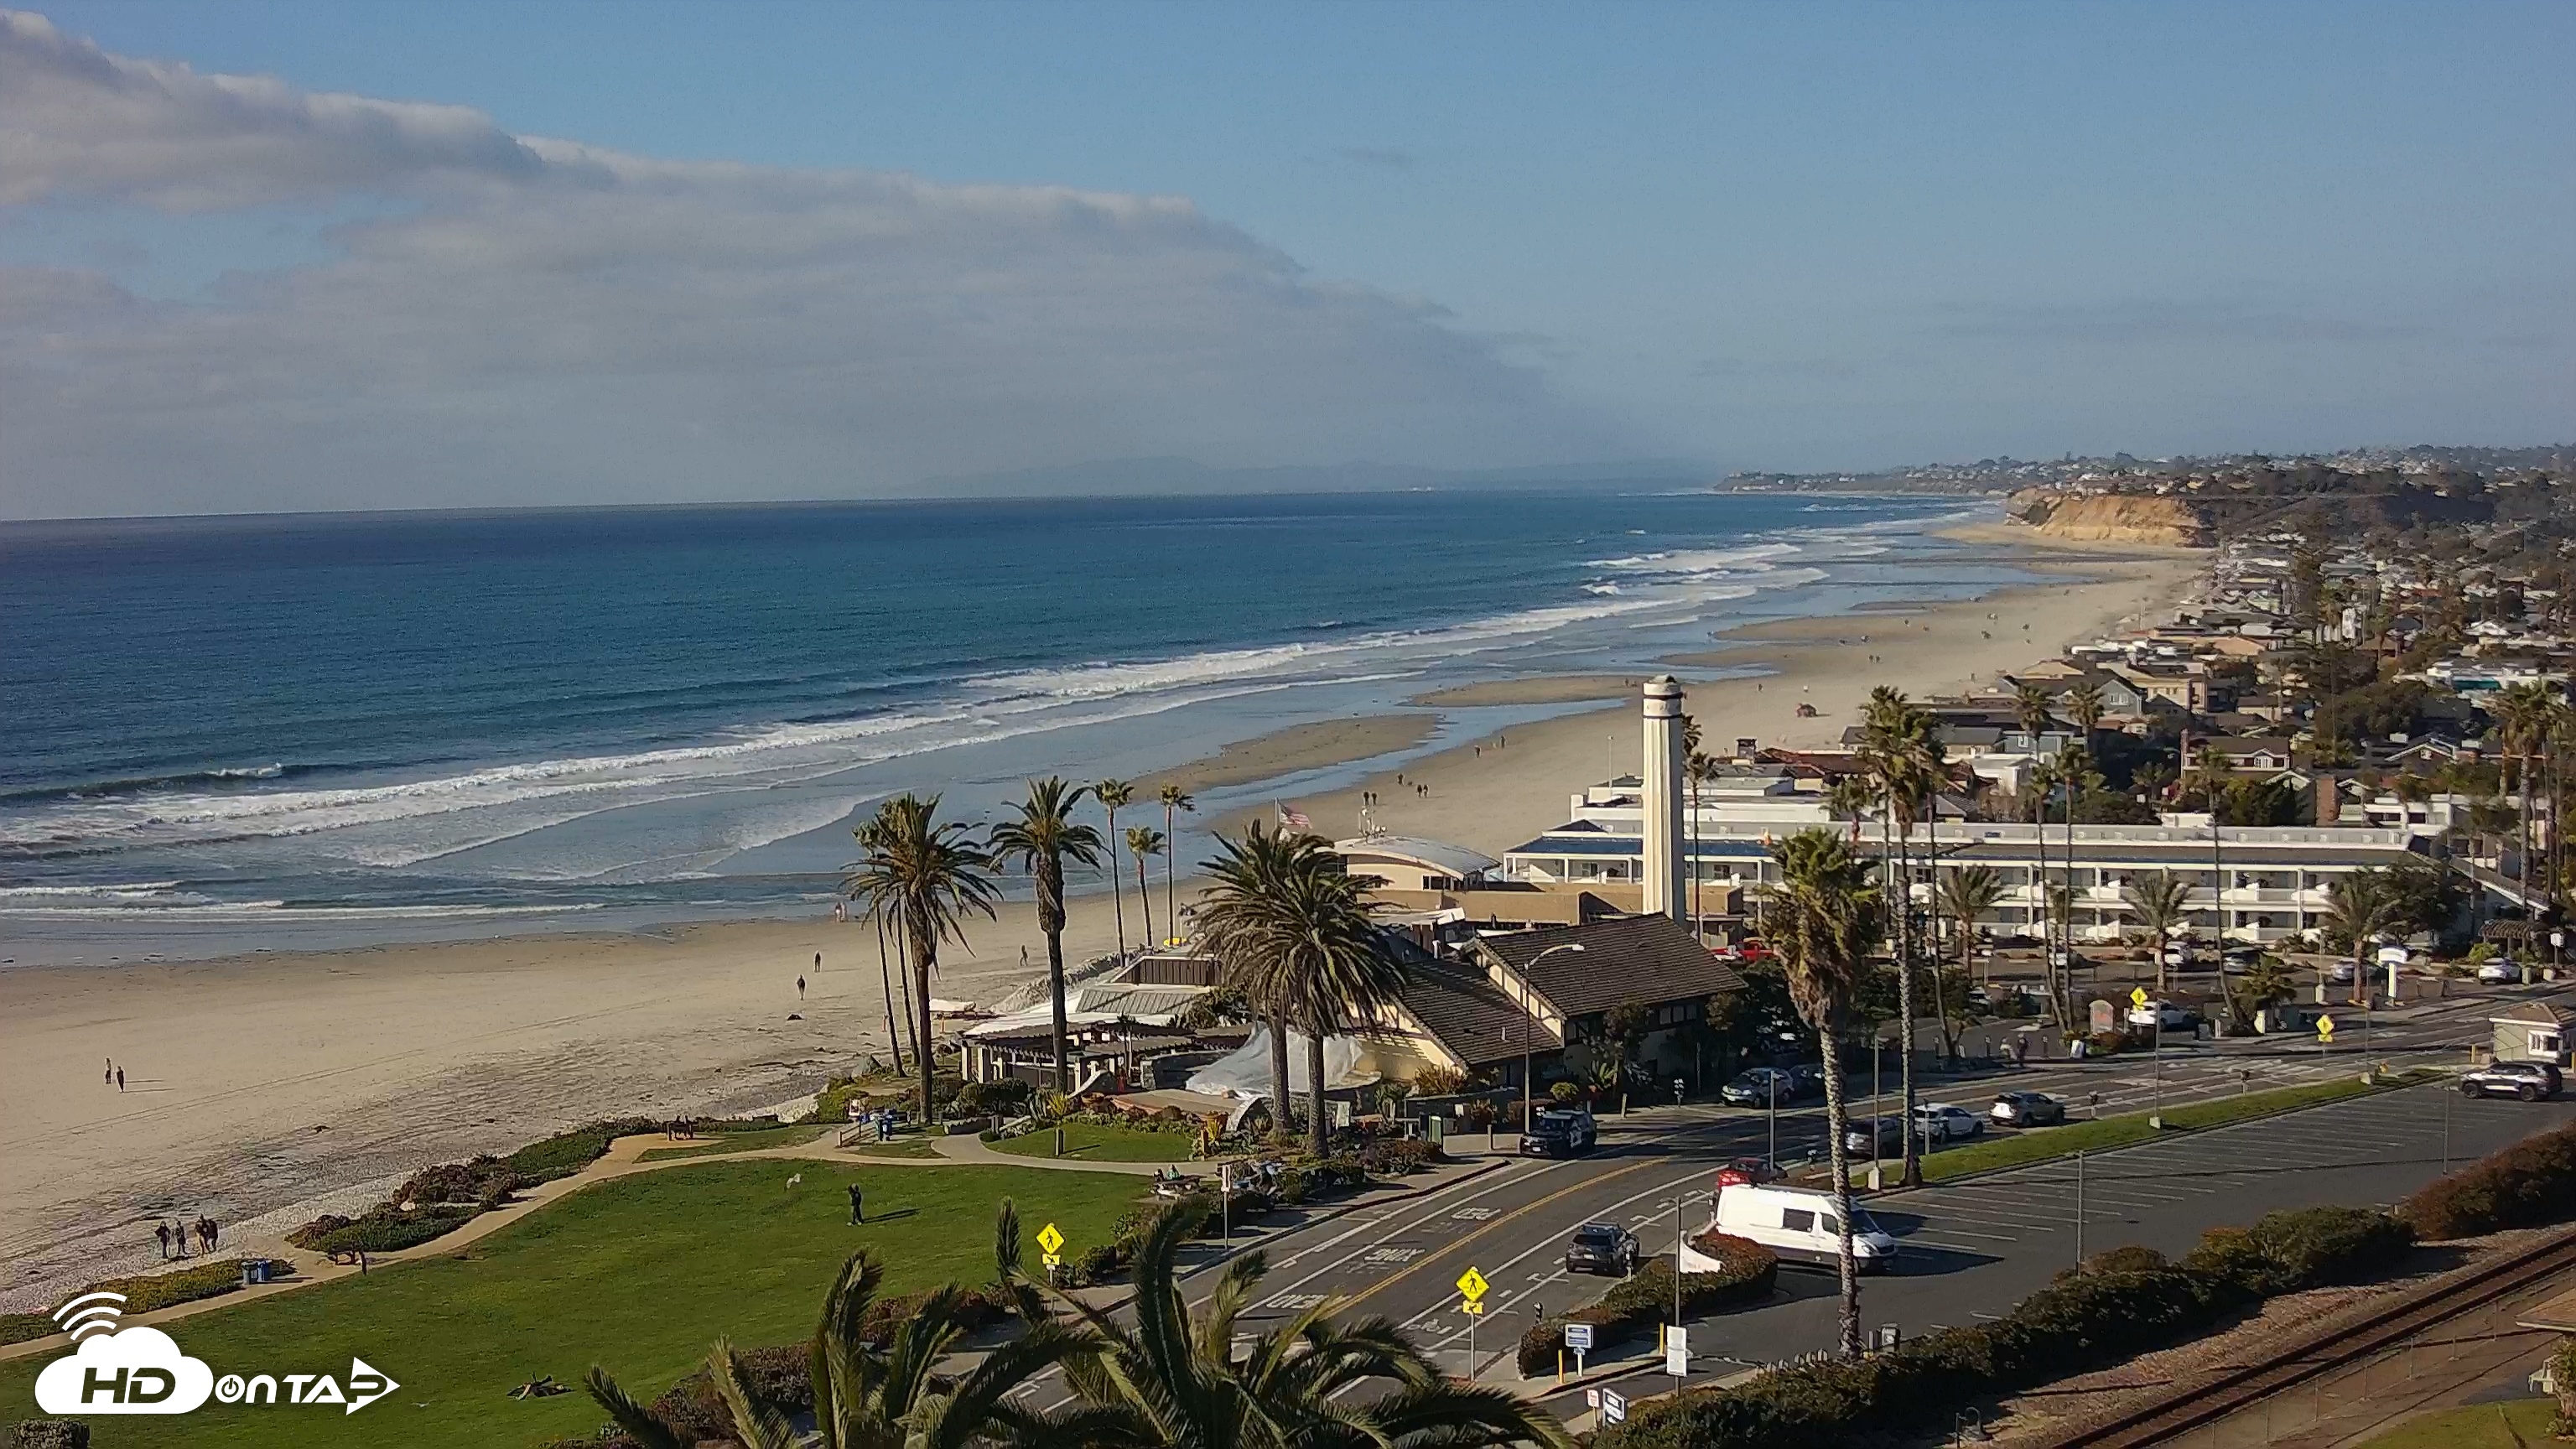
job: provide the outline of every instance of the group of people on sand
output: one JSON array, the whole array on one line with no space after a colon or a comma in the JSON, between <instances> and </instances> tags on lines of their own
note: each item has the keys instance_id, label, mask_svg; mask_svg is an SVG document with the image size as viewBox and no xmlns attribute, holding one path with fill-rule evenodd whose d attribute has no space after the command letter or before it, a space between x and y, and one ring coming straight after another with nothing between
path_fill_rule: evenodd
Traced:
<instances>
[{"instance_id":1,"label":"group of people on sand","mask_svg":"<svg viewBox=\"0 0 2576 1449\"><path fill-rule=\"evenodd\" d=\"M212 1217L202 1216L191 1225L169 1220L156 1222L156 1234L164 1261L190 1257L189 1245L192 1235L196 1242L200 1255L211 1255L219 1243L219 1226Z\"/></svg>"}]
</instances>

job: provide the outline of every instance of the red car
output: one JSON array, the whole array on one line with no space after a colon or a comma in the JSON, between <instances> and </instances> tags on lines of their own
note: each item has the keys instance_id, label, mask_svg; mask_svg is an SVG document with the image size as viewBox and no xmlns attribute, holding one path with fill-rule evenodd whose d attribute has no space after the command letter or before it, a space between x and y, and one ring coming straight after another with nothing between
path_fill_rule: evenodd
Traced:
<instances>
[{"instance_id":1,"label":"red car","mask_svg":"<svg viewBox=\"0 0 2576 1449\"><path fill-rule=\"evenodd\" d=\"M1761 1185L1780 1180L1786 1175L1779 1166L1766 1158L1749 1156L1732 1159L1719 1170L1714 1183L1719 1190L1729 1186Z\"/></svg>"}]
</instances>

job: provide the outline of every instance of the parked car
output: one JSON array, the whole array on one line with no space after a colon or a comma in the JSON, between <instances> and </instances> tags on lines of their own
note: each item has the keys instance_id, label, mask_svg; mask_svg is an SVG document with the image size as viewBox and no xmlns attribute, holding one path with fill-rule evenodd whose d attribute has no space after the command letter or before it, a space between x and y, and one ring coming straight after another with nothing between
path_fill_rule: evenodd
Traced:
<instances>
[{"instance_id":1,"label":"parked car","mask_svg":"<svg viewBox=\"0 0 2576 1449\"><path fill-rule=\"evenodd\" d=\"M1785 1257L1811 1262L1837 1263L1841 1225L1835 1214L1833 1197L1820 1191L1772 1186L1729 1186L1720 1191L1712 1225L1718 1232L1750 1239ZM1887 1271L1897 1255L1897 1242L1864 1211L1856 1208L1852 1223L1855 1265L1865 1274Z\"/></svg>"},{"instance_id":2,"label":"parked car","mask_svg":"<svg viewBox=\"0 0 2576 1449\"><path fill-rule=\"evenodd\" d=\"M2525 1101L2534 1101L2558 1096L2562 1086L2561 1075L2557 1067L2546 1062L2495 1062L2465 1074L2461 1081L2462 1094L2474 1097L2509 1096Z\"/></svg>"},{"instance_id":3,"label":"parked car","mask_svg":"<svg viewBox=\"0 0 2576 1449\"><path fill-rule=\"evenodd\" d=\"M1803 1092L1819 1096L1824 1094L1826 1087L1825 1069L1820 1064L1801 1064L1790 1068L1791 1078Z\"/></svg>"},{"instance_id":4,"label":"parked car","mask_svg":"<svg viewBox=\"0 0 2576 1449\"><path fill-rule=\"evenodd\" d=\"M1634 1273L1642 1257L1639 1241L1632 1232L1614 1223L1593 1222L1584 1224L1576 1230L1566 1252L1564 1262L1565 1271L1626 1276Z\"/></svg>"},{"instance_id":5,"label":"parked car","mask_svg":"<svg viewBox=\"0 0 2576 1449\"><path fill-rule=\"evenodd\" d=\"M1733 1158L1720 1168L1716 1176L1715 1185L1719 1190L1729 1186L1742 1185L1758 1185L1780 1180L1786 1175L1784 1170L1768 1158L1755 1156Z\"/></svg>"},{"instance_id":6,"label":"parked car","mask_svg":"<svg viewBox=\"0 0 2576 1449\"><path fill-rule=\"evenodd\" d=\"M1928 1103L1916 1106L1914 1114L1917 1126L1929 1142L1940 1143L1981 1136L1985 1130L1985 1120L1954 1104Z\"/></svg>"},{"instance_id":7,"label":"parked car","mask_svg":"<svg viewBox=\"0 0 2576 1449\"><path fill-rule=\"evenodd\" d=\"M1902 1158L1904 1148L1902 1118L1890 1115L1875 1118L1855 1117L1846 1125L1845 1150L1851 1156L1887 1160ZM1929 1141L1917 1130L1917 1151L1928 1150Z\"/></svg>"},{"instance_id":8,"label":"parked car","mask_svg":"<svg viewBox=\"0 0 2576 1449\"><path fill-rule=\"evenodd\" d=\"M1520 1139L1520 1153L1525 1156L1574 1156L1590 1152L1597 1142L1597 1123L1587 1107L1541 1109Z\"/></svg>"},{"instance_id":9,"label":"parked car","mask_svg":"<svg viewBox=\"0 0 2576 1449\"><path fill-rule=\"evenodd\" d=\"M2165 966L2175 968L2188 968L2193 964L2194 958L2191 946L2185 942L2176 941L2170 943L2164 948L2161 959Z\"/></svg>"},{"instance_id":10,"label":"parked car","mask_svg":"<svg viewBox=\"0 0 2576 1449\"><path fill-rule=\"evenodd\" d=\"M2066 1103L2044 1093L2033 1091L2011 1091L1998 1094L1989 1110L1989 1118L1998 1124L2022 1128L2065 1123L2067 1119Z\"/></svg>"},{"instance_id":11,"label":"parked car","mask_svg":"<svg viewBox=\"0 0 2576 1449\"><path fill-rule=\"evenodd\" d=\"M2327 978L2332 984L2343 985L2350 984L2354 981L2356 973L2352 962L2345 960L2336 962L2327 972Z\"/></svg>"},{"instance_id":12,"label":"parked car","mask_svg":"<svg viewBox=\"0 0 2576 1449\"><path fill-rule=\"evenodd\" d=\"M2196 1026L2200 1019L2196 1012L2174 1003L2162 1001L2150 1001L2145 1007L2132 1007L2125 1016L2132 1027L2150 1027L2165 1031L2184 1030Z\"/></svg>"},{"instance_id":13,"label":"parked car","mask_svg":"<svg viewBox=\"0 0 2576 1449\"><path fill-rule=\"evenodd\" d=\"M1780 1104L1792 1103L1807 1095L1809 1091L1790 1070L1771 1067L1754 1067L1741 1072L1721 1088L1720 1097L1728 1105L1764 1107L1776 1100Z\"/></svg>"},{"instance_id":14,"label":"parked car","mask_svg":"<svg viewBox=\"0 0 2576 1449\"><path fill-rule=\"evenodd\" d=\"M2498 957L2487 961L2478 968L2477 979L2484 984L2521 984L2523 980L2522 967L2510 958Z\"/></svg>"}]
</instances>

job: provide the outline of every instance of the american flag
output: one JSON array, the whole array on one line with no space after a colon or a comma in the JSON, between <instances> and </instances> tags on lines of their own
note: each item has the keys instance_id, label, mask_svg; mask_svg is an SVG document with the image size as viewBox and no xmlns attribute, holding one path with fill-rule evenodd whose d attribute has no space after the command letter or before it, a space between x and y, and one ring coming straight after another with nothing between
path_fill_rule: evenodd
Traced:
<instances>
[{"instance_id":1,"label":"american flag","mask_svg":"<svg viewBox=\"0 0 2576 1449\"><path fill-rule=\"evenodd\" d=\"M1279 820L1283 826L1302 829L1311 827L1311 818L1303 812L1280 802L1275 802Z\"/></svg>"}]
</instances>

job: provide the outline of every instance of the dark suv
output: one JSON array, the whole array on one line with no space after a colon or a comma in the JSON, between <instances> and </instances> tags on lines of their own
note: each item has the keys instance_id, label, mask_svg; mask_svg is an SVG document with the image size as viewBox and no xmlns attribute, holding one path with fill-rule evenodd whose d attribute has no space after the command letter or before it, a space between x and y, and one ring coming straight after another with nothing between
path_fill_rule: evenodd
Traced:
<instances>
[{"instance_id":1,"label":"dark suv","mask_svg":"<svg viewBox=\"0 0 2576 1449\"><path fill-rule=\"evenodd\" d=\"M1633 1233L1614 1223L1593 1222L1578 1228L1566 1252L1564 1269L1569 1273L1580 1272L1626 1276L1634 1273L1642 1256L1639 1242Z\"/></svg>"},{"instance_id":2,"label":"dark suv","mask_svg":"<svg viewBox=\"0 0 2576 1449\"><path fill-rule=\"evenodd\" d=\"M1573 1156L1590 1152L1597 1142L1597 1127L1591 1111L1584 1108L1546 1109L1538 1112L1520 1139L1520 1152L1525 1156Z\"/></svg>"},{"instance_id":3,"label":"dark suv","mask_svg":"<svg viewBox=\"0 0 2576 1449\"><path fill-rule=\"evenodd\" d=\"M2557 1067L2547 1062L2495 1062L2465 1074L2461 1080L2461 1093L2471 1097L2510 1096L2526 1101L2555 1098L2562 1088L2561 1075Z\"/></svg>"}]
</instances>

